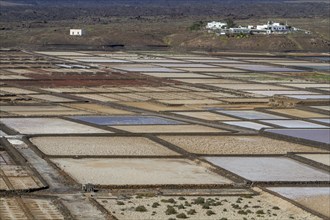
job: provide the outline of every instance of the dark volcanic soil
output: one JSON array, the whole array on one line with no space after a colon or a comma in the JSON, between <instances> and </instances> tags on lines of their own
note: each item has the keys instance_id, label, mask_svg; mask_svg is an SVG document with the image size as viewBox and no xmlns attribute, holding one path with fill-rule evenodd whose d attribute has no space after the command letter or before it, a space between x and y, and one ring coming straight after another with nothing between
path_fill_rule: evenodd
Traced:
<instances>
[{"instance_id":1,"label":"dark volcanic soil","mask_svg":"<svg viewBox=\"0 0 330 220\"><path fill-rule=\"evenodd\" d=\"M237 0L233 1L215 0L197 1L199 0L179 1L172 0L166 1L161 0L135 1L128 0L122 1L98 1L99 5L92 1L65 1L60 0L56 1L25 1L31 5L3 4L0 8L0 48L37 49L68 49L79 50L92 49L103 50L120 48L121 49L156 49L189 50L196 49L212 51L226 50L251 51L329 51L330 31L330 22L329 18L330 4L325 2L306 2L302 3L298 1L291 3L285 1L255 0L249 1ZM196 31L189 30L193 23L197 21L206 22L216 20L220 21L230 17L238 24L261 24L271 20L288 23L293 26L311 31L312 35L302 35L296 34L281 36L253 36L243 39L220 37L208 34L206 30ZM70 28L81 28L85 30L86 35L82 37L73 37L68 34ZM23 1L12 1L21 4Z\"/></svg>"}]
</instances>

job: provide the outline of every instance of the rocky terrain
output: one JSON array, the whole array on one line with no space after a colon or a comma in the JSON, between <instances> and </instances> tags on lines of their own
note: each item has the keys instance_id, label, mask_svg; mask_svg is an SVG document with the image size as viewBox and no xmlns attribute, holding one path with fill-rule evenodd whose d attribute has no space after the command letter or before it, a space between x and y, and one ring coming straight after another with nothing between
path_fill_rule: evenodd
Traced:
<instances>
[{"instance_id":1,"label":"rocky terrain","mask_svg":"<svg viewBox=\"0 0 330 220\"><path fill-rule=\"evenodd\" d=\"M100 1L96 4L89 1L0 1L0 40L2 48L11 47L37 49L41 48L88 49L107 49L117 47L130 49L165 48L177 50L200 50L217 51L221 50L284 51L329 51L330 34L328 14L330 6L327 2L321 1L314 2L286 1L269 1L265 0L247 1L234 1L208 0L202 4L198 1L128 1ZM203 23L214 20L223 20L230 17L238 24L262 24L271 19L282 22L287 22L291 25L311 31L311 35L299 34L293 34L281 36L254 36L242 38L228 37L217 37L203 29L191 30L193 23ZM70 28L82 28L86 31L86 35L80 38L70 37L68 33Z\"/></svg>"}]
</instances>

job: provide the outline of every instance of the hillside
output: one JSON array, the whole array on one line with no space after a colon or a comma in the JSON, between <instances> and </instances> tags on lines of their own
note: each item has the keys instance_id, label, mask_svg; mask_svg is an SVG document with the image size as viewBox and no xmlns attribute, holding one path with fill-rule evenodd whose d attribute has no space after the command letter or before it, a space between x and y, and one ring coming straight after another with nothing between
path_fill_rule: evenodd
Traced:
<instances>
[{"instance_id":1,"label":"hillside","mask_svg":"<svg viewBox=\"0 0 330 220\"><path fill-rule=\"evenodd\" d=\"M100 49L120 45L126 48L139 48L158 47L183 50L197 49L206 50L244 50L279 51L296 50L329 51L330 23L328 16L330 5L324 2L290 3L283 1L256 0L252 1L238 0L234 1L220 0L207 0L202 2L198 0L159 0L155 1L151 0L97 1L82 0L74 1L57 0L53 1L24 0L1 2L4 6L0 7L0 47L34 48L60 46L64 48L68 47L91 48L96 47ZM232 18L240 24L254 24L263 23L270 19L284 22L288 21L291 25L312 31L312 35L304 36L299 35L277 36L253 36L242 39L217 37L204 31L189 31L189 27L196 21L203 21L222 20L228 18ZM74 38L67 35L70 28L83 28L87 34L81 38ZM74 6L79 3L79 7Z\"/></svg>"}]
</instances>

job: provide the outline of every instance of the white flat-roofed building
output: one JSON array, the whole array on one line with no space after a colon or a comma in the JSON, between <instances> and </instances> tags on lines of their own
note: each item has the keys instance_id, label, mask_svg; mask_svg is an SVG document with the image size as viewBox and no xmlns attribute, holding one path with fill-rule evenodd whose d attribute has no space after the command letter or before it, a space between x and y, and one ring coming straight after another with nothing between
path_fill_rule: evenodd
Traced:
<instances>
[{"instance_id":1,"label":"white flat-roofed building","mask_svg":"<svg viewBox=\"0 0 330 220\"><path fill-rule=\"evenodd\" d=\"M244 27L241 27L237 28L230 28L229 31L230 33L235 34L249 34L251 33L251 29L249 29Z\"/></svg>"},{"instance_id":2,"label":"white flat-roofed building","mask_svg":"<svg viewBox=\"0 0 330 220\"><path fill-rule=\"evenodd\" d=\"M269 25L257 25L256 28L258 30L267 30L268 26Z\"/></svg>"},{"instance_id":3,"label":"white flat-roofed building","mask_svg":"<svg viewBox=\"0 0 330 220\"><path fill-rule=\"evenodd\" d=\"M273 32L285 32L289 31L289 27L287 25L279 23L275 23L271 21L268 21L267 24L261 25L257 25L256 29L259 30L268 30L266 31L270 33Z\"/></svg>"},{"instance_id":4,"label":"white flat-roofed building","mask_svg":"<svg viewBox=\"0 0 330 220\"><path fill-rule=\"evenodd\" d=\"M225 23L213 21L214 22L211 22L207 23L206 28L209 29L221 29L225 27L226 25L227 27L227 23Z\"/></svg>"},{"instance_id":5,"label":"white flat-roofed building","mask_svg":"<svg viewBox=\"0 0 330 220\"><path fill-rule=\"evenodd\" d=\"M81 29L70 29L70 36L82 36L84 33L85 32Z\"/></svg>"}]
</instances>

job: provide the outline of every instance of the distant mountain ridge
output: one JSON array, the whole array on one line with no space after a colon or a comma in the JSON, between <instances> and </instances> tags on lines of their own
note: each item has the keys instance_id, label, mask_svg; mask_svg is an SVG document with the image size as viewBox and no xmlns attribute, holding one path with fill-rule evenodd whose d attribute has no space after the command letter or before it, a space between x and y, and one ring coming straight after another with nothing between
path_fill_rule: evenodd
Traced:
<instances>
[{"instance_id":1,"label":"distant mountain ridge","mask_svg":"<svg viewBox=\"0 0 330 220\"><path fill-rule=\"evenodd\" d=\"M198 4L225 4L229 5L232 4L243 3L266 2L274 2L274 0L9 0L3 2L22 4L26 4L38 6L49 5L82 6L108 5L134 5L138 6L145 5L166 6L170 5L173 6L177 5ZM280 2L285 0L276 0L276 2Z\"/></svg>"},{"instance_id":2,"label":"distant mountain ridge","mask_svg":"<svg viewBox=\"0 0 330 220\"><path fill-rule=\"evenodd\" d=\"M15 21L38 21L80 20L80 22L87 22L91 20L96 20L100 22L103 18L107 19L111 17L126 17L129 19L146 19L140 17L163 16L167 16L173 18L178 18L196 16L208 17L209 16L215 16L219 18L245 19L256 18L297 18L316 17L329 18L330 4L315 2L295 3L288 3L288 1L308 1L306 0L8 0L0 1L0 19L2 22Z\"/></svg>"}]
</instances>

